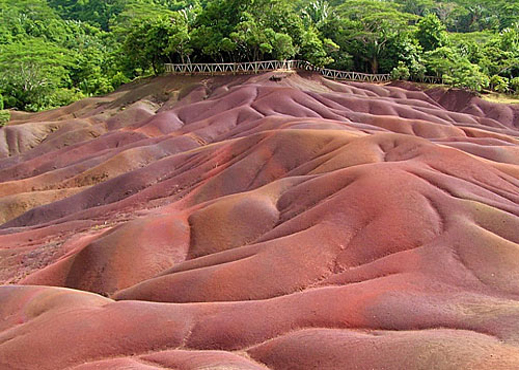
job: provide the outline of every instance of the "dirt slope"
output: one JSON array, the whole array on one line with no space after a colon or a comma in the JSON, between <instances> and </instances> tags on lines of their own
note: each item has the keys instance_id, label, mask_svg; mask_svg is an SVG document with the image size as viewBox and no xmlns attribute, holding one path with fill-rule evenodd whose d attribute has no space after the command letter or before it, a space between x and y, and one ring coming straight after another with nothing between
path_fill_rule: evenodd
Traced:
<instances>
[{"instance_id":1,"label":"dirt slope","mask_svg":"<svg viewBox=\"0 0 519 370\"><path fill-rule=\"evenodd\" d=\"M519 107L491 104L463 91L421 90L401 82L386 86L328 81L317 75L289 73L280 81L271 81L271 75L214 77L164 77L133 83L104 98L88 99L58 110L36 114L14 114L12 124L0 130L0 300L0 369L277 369L412 369L519 369Z\"/></svg>"}]
</instances>

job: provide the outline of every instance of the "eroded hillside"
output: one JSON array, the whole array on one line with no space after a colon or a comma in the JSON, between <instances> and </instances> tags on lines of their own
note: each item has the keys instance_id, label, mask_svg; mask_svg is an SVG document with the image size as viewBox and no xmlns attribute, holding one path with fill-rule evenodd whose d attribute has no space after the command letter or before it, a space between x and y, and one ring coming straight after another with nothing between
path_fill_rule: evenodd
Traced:
<instances>
[{"instance_id":1,"label":"eroded hillside","mask_svg":"<svg viewBox=\"0 0 519 370\"><path fill-rule=\"evenodd\" d=\"M109 96L85 100L58 110L35 114L13 114L14 122L0 131L0 276L0 367L10 369L421 369L519 369L519 107L491 104L462 91L424 90L403 83L392 86L334 82L315 75L290 73L272 81L271 75L223 77L164 77L132 84Z\"/></svg>"}]
</instances>

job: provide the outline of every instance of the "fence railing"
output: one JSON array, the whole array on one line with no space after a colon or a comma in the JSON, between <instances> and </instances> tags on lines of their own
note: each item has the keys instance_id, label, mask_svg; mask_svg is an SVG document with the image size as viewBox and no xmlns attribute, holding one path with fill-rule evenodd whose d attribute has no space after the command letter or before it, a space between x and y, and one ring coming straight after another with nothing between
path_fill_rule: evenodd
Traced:
<instances>
[{"instance_id":1,"label":"fence railing","mask_svg":"<svg viewBox=\"0 0 519 370\"><path fill-rule=\"evenodd\" d=\"M165 63L165 70L167 73L190 74L207 74L248 73L256 73L279 70L317 70L310 63L298 60L288 60L284 61L274 60L269 61L244 62L236 63L199 63L179 64Z\"/></svg>"},{"instance_id":2,"label":"fence railing","mask_svg":"<svg viewBox=\"0 0 519 370\"><path fill-rule=\"evenodd\" d=\"M442 77L432 76L425 76L422 78L420 78L416 80L416 82L420 82L432 84L442 84L444 83Z\"/></svg>"},{"instance_id":3,"label":"fence railing","mask_svg":"<svg viewBox=\"0 0 519 370\"><path fill-rule=\"evenodd\" d=\"M391 74L369 74L356 72L346 71L333 70L329 69L323 69L319 71L324 77L336 80L350 80L354 81L377 82L383 82L391 80Z\"/></svg>"},{"instance_id":4,"label":"fence railing","mask_svg":"<svg viewBox=\"0 0 519 370\"><path fill-rule=\"evenodd\" d=\"M233 63L195 63L181 64L165 63L165 69L166 73L179 74L197 74L208 75L231 74L254 74L280 70L297 71L313 71L318 72L324 77L336 80L344 80L370 82L383 82L392 81L391 74L369 74L357 72L335 70L315 67L307 61L299 60L287 60L283 61L277 60L271 60L269 61L243 62ZM416 81L418 82L433 83L442 83L441 77L428 76Z\"/></svg>"}]
</instances>

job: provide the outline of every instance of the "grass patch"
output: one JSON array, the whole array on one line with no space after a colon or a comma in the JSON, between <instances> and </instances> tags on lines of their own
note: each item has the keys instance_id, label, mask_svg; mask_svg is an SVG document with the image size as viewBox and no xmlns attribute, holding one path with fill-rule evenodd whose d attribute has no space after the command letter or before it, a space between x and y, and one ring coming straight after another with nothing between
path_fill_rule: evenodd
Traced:
<instances>
[{"instance_id":1,"label":"grass patch","mask_svg":"<svg viewBox=\"0 0 519 370\"><path fill-rule=\"evenodd\" d=\"M482 93L481 98L487 101L495 103L508 104L519 104L519 96L515 95L502 94L498 93L491 93L489 94L483 94Z\"/></svg>"}]
</instances>

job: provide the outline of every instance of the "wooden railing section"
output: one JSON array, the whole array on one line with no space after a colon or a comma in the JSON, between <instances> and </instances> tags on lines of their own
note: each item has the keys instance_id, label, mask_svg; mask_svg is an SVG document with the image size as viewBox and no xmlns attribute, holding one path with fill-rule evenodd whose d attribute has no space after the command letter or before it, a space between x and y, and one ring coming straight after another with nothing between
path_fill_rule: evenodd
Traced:
<instances>
[{"instance_id":1,"label":"wooden railing section","mask_svg":"<svg viewBox=\"0 0 519 370\"><path fill-rule=\"evenodd\" d=\"M383 82L392 81L391 74L371 74L349 71L342 71L316 67L307 61L297 60L287 60L283 61L277 60L270 61L243 62L233 63L197 63L181 64L165 63L165 69L166 73L177 74L195 74L210 75L233 74L254 74L275 71L314 71L319 73L323 76L335 80L344 80L368 82ZM441 77L426 76L415 82L436 83L442 83Z\"/></svg>"}]
</instances>

